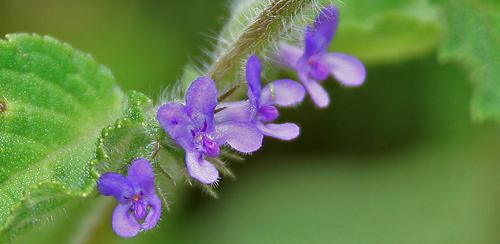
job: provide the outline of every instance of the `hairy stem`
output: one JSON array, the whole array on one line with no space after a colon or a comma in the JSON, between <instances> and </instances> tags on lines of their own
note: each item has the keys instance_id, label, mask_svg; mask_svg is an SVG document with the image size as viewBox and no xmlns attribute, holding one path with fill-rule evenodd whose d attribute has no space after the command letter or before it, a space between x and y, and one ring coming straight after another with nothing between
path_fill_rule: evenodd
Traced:
<instances>
[{"instance_id":1,"label":"hairy stem","mask_svg":"<svg viewBox=\"0 0 500 244\"><path fill-rule=\"evenodd\" d=\"M231 45L227 48L225 52L221 53L209 69L206 74L220 85L229 83L235 81L234 85L238 85L242 83L238 78L238 73L243 65L248 56L254 53L259 54L278 40L281 34L289 28L289 23L295 19L301 13L303 9L313 4L316 0L275 0L265 8Z\"/></svg>"}]
</instances>

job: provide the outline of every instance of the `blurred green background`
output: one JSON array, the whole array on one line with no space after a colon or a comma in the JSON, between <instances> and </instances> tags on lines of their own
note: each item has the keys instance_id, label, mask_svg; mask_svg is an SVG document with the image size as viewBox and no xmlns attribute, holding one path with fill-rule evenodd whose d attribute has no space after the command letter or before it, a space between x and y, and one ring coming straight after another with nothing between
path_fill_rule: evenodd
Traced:
<instances>
[{"instance_id":1,"label":"blurred green background","mask_svg":"<svg viewBox=\"0 0 500 244\"><path fill-rule=\"evenodd\" d=\"M298 108L281 110L280 121L294 121L302 128L300 137L289 143L266 138L263 148L240 163L231 163L237 180L223 179L218 190L221 198L213 199L195 187L180 186L170 197L172 210L164 213L158 227L131 239L118 238L111 228L111 213L116 203L112 198L99 197L78 201L19 235L14 243L124 243L500 243L500 158L497 126L491 123L479 125L470 123L469 108L471 86L464 69L456 64L443 64L438 61L436 51L441 31L436 17L439 10L425 1L388 1L372 2L345 0L342 6L340 27L332 49L359 56L367 65L368 78L361 88L348 89L329 79L323 85L329 92L332 104L326 109L318 109L308 97ZM155 97L181 77L185 64L205 59L202 49L210 49L216 35L228 18L230 2L210 0L184 1L134 0L0 0L0 34L24 32L51 36L90 54L99 62L111 69L119 85L126 91L134 89Z\"/></svg>"}]
</instances>

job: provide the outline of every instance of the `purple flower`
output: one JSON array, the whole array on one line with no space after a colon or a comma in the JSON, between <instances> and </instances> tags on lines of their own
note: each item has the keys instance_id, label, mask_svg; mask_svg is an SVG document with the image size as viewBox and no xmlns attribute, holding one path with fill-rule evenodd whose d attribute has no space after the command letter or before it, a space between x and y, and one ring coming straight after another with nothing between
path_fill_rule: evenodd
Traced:
<instances>
[{"instance_id":1,"label":"purple flower","mask_svg":"<svg viewBox=\"0 0 500 244\"><path fill-rule=\"evenodd\" d=\"M158 221L161 215L161 201L156 195L156 191L154 182L155 178L152 168L148 160L140 158L133 161L130 166L127 177L115 172L109 172L104 174L98 179L97 186L100 193L107 196L114 196L119 203L114 210L112 218L112 227L117 234L123 237L132 237L137 235L141 229L147 230L153 228ZM141 224L137 221L145 219Z\"/></svg>"},{"instance_id":2,"label":"purple flower","mask_svg":"<svg viewBox=\"0 0 500 244\"><path fill-rule=\"evenodd\" d=\"M205 184L210 184L215 182L218 178L219 174L215 166L206 160L203 156L215 157L219 156L221 146L226 143L234 149L244 153L249 153L255 151L261 147L262 143L262 135L257 128L250 124L244 122L232 121L216 124L214 120L214 111L217 105L218 97L218 93L215 82L208 77L200 77L193 82L189 88L185 98L187 104L173 103L168 103L159 108L157 117L162 127L186 152L185 158L189 174L194 178Z\"/></svg>"},{"instance_id":3,"label":"purple flower","mask_svg":"<svg viewBox=\"0 0 500 244\"><path fill-rule=\"evenodd\" d=\"M279 113L277 109L274 105L287 106L291 106L303 100L305 91L302 85L295 81L288 79L278 80L266 85L262 90L260 75L262 69L262 65L259 57L255 55L251 55L247 61L246 74L249 89L247 93L249 99L246 101L241 101L223 104L219 106L222 110L216 114L217 121L228 121L232 120L249 122L256 126L261 132L264 135L286 140L290 140L296 138L299 134L299 128L296 124L290 123L279 124L267 123L273 121L278 117Z\"/></svg>"},{"instance_id":4,"label":"purple flower","mask_svg":"<svg viewBox=\"0 0 500 244\"><path fill-rule=\"evenodd\" d=\"M328 6L319 14L314 23L313 27L307 26L305 32L305 45L304 50L297 47L282 43L280 43L279 53L280 63L286 66L294 68L298 71L298 75L311 97L318 106L323 107L327 106L329 102L328 94L318 82L326 80L330 72L344 85L353 86L361 85L364 81L366 76L366 72L362 63L356 57L341 53L326 53L329 45L334 36L338 24L339 14L338 8L334 6Z\"/></svg>"}]
</instances>

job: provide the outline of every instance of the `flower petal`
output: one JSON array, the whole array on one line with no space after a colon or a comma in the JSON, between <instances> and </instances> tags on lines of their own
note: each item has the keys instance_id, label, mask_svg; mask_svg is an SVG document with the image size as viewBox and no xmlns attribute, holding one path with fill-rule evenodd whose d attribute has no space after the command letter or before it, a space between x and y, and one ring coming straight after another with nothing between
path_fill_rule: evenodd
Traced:
<instances>
[{"instance_id":1,"label":"flower petal","mask_svg":"<svg viewBox=\"0 0 500 244\"><path fill-rule=\"evenodd\" d=\"M218 91L215 82L211 78L207 77L199 77L192 83L188 90L186 94L186 101L187 113L190 118L195 122L196 126L200 129L206 127L210 130L213 129L214 124L213 117L214 111L218 101Z\"/></svg>"},{"instance_id":2,"label":"flower petal","mask_svg":"<svg viewBox=\"0 0 500 244\"><path fill-rule=\"evenodd\" d=\"M157 119L164 130L178 143L186 150L188 150L193 147L192 137L193 138L191 131L196 131L197 129L194 123L191 119L187 114L186 106L178 103L167 103L159 108L157 115Z\"/></svg>"},{"instance_id":3,"label":"flower petal","mask_svg":"<svg viewBox=\"0 0 500 244\"><path fill-rule=\"evenodd\" d=\"M335 34L338 25L339 15L339 9L335 6L327 6L320 12L318 16L315 20L314 27L314 34L316 42L317 47L320 51L317 52L326 53L329 45Z\"/></svg>"},{"instance_id":4,"label":"flower petal","mask_svg":"<svg viewBox=\"0 0 500 244\"><path fill-rule=\"evenodd\" d=\"M271 122L275 120L279 115L279 111L278 110L275 106L268 105L264 105L259 109L259 113L258 120L265 122Z\"/></svg>"},{"instance_id":5,"label":"flower petal","mask_svg":"<svg viewBox=\"0 0 500 244\"><path fill-rule=\"evenodd\" d=\"M141 220L145 218L147 213L147 206L143 198L146 196L143 196L140 200L133 202L133 207L135 218ZM155 196L154 194L153 196Z\"/></svg>"},{"instance_id":6,"label":"flower petal","mask_svg":"<svg viewBox=\"0 0 500 244\"><path fill-rule=\"evenodd\" d=\"M190 176L205 184L211 184L215 182L219 177L219 173L215 166L203 158L201 153L197 151L186 152L186 162L188 170Z\"/></svg>"},{"instance_id":7,"label":"flower petal","mask_svg":"<svg viewBox=\"0 0 500 244\"><path fill-rule=\"evenodd\" d=\"M267 124L265 125L261 123L257 123L257 126L264 135L273 137L284 140L290 140L296 138L300 133L300 129L297 125L292 123L276 124Z\"/></svg>"},{"instance_id":8,"label":"flower petal","mask_svg":"<svg viewBox=\"0 0 500 244\"><path fill-rule=\"evenodd\" d=\"M321 52L321 43L319 43L314 33L314 32L310 26L307 26L304 35L304 43L305 41L303 55L301 56L297 62L297 68L304 67L312 56L318 54L324 54L319 52Z\"/></svg>"},{"instance_id":9,"label":"flower petal","mask_svg":"<svg viewBox=\"0 0 500 244\"><path fill-rule=\"evenodd\" d=\"M323 63L334 76L342 83L349 86L356 86L361 85L364 81L366 77L366 71L364 66L359 59L353 56L341 53L327 53L318 58L319 61Z\"/></svg>"},{"instance_id":10,"label":"flower petal","mask_svg":"<svg viewBox=\"0 0 500 244\"><path fill-rule=\"evenodd\" d=\"M97 184L98 191L102 194L106 196L114 196L118 202L122 203L127 202L130 197L134 194L132 185L130 181L124 176L118 173L114 172L109 172L104 174L98 179Z\"/></svg>"},{"instance_id":11,"label":"flower petal","mask_svg":"<svg viewBox=\"0 0 500 244\"><path fill-rule=\"evenodd\" d=\"M301 72L300 71L299 76L301 81L315 103L320 107L326 107L329 103L329 99L328 94L318 82L310 79L307 77L307 73Z\"/></svg>"},{"instance_id":12,"label":"flower petal","mask_svg":"<svg viewBox=\"0 0 500 244\"><path fill-rule=\"evenodd\" d=\"M160 198L155 195L148 198L148 206L150 206L151 207L147 216L144 222L143 222L141 226L144 230L148 230L154 227L160 218L162 210L162 204Z\"/></svg>"},{"instance_id":13,"label":"flower petal","mask_svg":"<svg viewBox=\"0 0 500 244\"><path fill-rule=\"evenodd\" d=\"M217 142L205 136L202 139L203 146L205 149L206 156L207 155L211 157L215 157L219 156L220 152L220 148Z\"/></svg>"},{"instance_id":14,"label":"flower petal","mask_svg":"<svg viewBox=\"0 0 500 244\"><path fill-rule=\"evenodd\" d=\"M156 193L155 184L154 185L155 178L153 170L151 165L148 160L143 158L135 159L131 164L129 168L127 177L132 184L137 187L146 195L153 195ZM139 193L135 192L137 194Z\"/></svg>"},{"instance_id":15,"label":"flower petal","mask_svg":"<svg viewBox=\"0 0 500 244\"><path fill-rule=\"evenodd\" d=\"M262 90L260 100L261 105L270 105L277 104L281 106L289 106L297 103L303 100L305 94L305 90L303 86L299 83L290 79L281 79L273 82L265 86Z\"/></svg>"},{"instance_id":16,"label":"flower petal","mask_svg":"<svg viewBox=\"0 0 500 244\"><path fill-rule=\"evenodd\" d=\"M300 72L311 72L316 78L323 77L323 70L321 65L313 65L311 66L310 62L315 60L316 58L325 54L332 39L333 39L338 23L339 10L334 6L328 6L322 10L322 11L315 20L314 27L307 26L304 35L304 39L305 45L304 52L297 62L296 68L300 74Z\"/></svg>"},{"instance_id":17,"label":"flower petal","mask_svg":"<svg viewBox=\"0 0 500 244\"><path fill-rule=\"evenodd\" d=\"M249 58L247 62L246 69L246 76L248 84L248 90L247 94L250 101L256 109L259 107L259 100L262 86L261 83L260 75L262 68L261 59L253 53Z\"/></svg>"},{"instance_id":18,"label":"flower petal","mask_svg":"<svg viewBox=\"0 0 500 244\"><path fill-rule=\"evenodd\" d=\"M217 125L215 130L214 139L218 141L220 145L227 143L234 149L241 152L245 153L249 153L255 151L261 147L262 143L263 137L260 131L253 124L233 121L222 123Z\"/></svg>"},{"instance_id":19,"label":"flower petal","mask_svg":"<svg viewBox=\"0 0 500 244\"><path fill-rule=\"evenodd\" d=\"M308 63L309 64L305 67L308 73L311 78L317 81L323 81L327 79L329 75L329 71L327 67L322 63L313 58L311 58ZM318 55L321 56L323 55Z\"/></svg>"},{"instance_id":20,"label":"flower petal","mask_svg":"<svg viewBox=\"0 0 500 244\"><path fill-rule=\"evenodd\" d=\"M135 236L139 233L141 228L140 225L133 215L133 211L130 211L133 203L128 203L124 204L120 203L116 207L113 212L112 219L112 225L113 229L119 236L126 237L131 237Z\"/></svg>"},{"instance_id":21,"label":"flower petal","mask_svg":"<svg viewBox=\"0 0 500 244\"><path fill-rule=\"evenodd\" d=\"M228 121L235 121L248 122L254 119L257 113L257 111L251 103L247 100L248 101L239 101L227 103L219 104L218 108L223 109L215 114L215 119L216 123L222 123Z\"/></svg>"},{"instance_id":22,"label":"flower petal","mask_svg":"<svg viewBox=\"0 0 500 244\"><path fill-rule=\"evenodd\" d=\"M281 42L278 46L279 50L279 53L278 53L276 58L278 63L283 66L285 67L292 68L296 68L297 60L301 57L304 52L301 48Z\"/></svg>"}]
</instances>

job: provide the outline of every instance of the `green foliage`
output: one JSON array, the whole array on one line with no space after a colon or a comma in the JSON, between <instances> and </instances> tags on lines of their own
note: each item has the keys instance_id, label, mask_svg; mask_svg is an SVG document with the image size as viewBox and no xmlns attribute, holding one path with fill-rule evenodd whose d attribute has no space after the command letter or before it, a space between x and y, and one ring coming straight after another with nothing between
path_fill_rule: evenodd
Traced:
<instances>
[{"instance_id":1,"label":"green foliage","mask_svg":"<svg viewBox=\"0 0 500 244\"><path fill-rule=\"evenodd\" d=\"M500 123L500 71L499 67L500 61L500 2L496 1L478 0L444 0L438 2L442 3L446 31L442 43L439 50L440 58L447 61L454 61L465 65L470 73L470 79L472 80L474 87L472 100L470 106L473 119L477 121L494 120Z\"/></svg>"},{"instance_id":2,"label":"green foliage","mask_svg":"<svg viewBox=\"0 0 500 244\"><path fill-rule=\"evenodd\" d=\"M337 51L347 53L355 56L359 58L366 64L378 64L395 62L424 55L435 50L438 43L441 30L438 20L438 15L437 6L432 6L425 1L418 0L404 1L380 0L382 1L361 1L349 0L337 5L340 9L340 19L338 31L335 38L330 47L330 51ZM330 1L320 1L326 5Z\"/></svg>"},{"instance_id":3,"label":"green foliage","mask_svg":"<svg viewBox=\"0 0 500 244\"><path fill-rule=\"evenodd\" d=\"M338 34L330 47L330 52L338 51L350 54L360 58L366 65L373 64L389 63L414 58L435 50L437 45L441 28L434 22L425 22L415 18L399 13L387 13L376 18L370 26L361 26L351 22L341 20Z\"/></svg>"},{"instance_id":4,"label":"green foliage","mask_svg":"<svg viewBox=\"0 0 500 244\"><path fill-rule=\"evenodd\" d=\"M149 158L153 155L156 148L156 142L159 135L157 131L161 129L155 118L156 114L153 111L152 100L143 94L135 91L131 91L127 93L127 105L123 113L122 117L116 120L115 124L104 128L101 133L101 137L98 140L96 161L99 162L96 168L98 173L103 173L107 171L118 171L125 168L130 162L137 158ZM148 111L152 113L145 114Z\"/></svg>"},{"instance_id":5,"label":"green foliage","mask_svg":"<svg viewBox=\"0 0 500 244\"><path fill-rule=\"evenodd\" d=\"M86 196L94 189L97 176L93 169L91 161L95 156L96 141L103 127L116 119L122 111L123 94L115 84L111 73L105 68L97 63L89 56L51 38L25 34L7 35L8 41L0 41L0 100L6 107L0 114L0 231L1 241L9 238L14 231L30 223L42 220L49 214L58 209L71 198Z\"/></svg>"},{"instance_id":6,"label":"green foliage","mask_svg":"<svg viewBox=\"0 0 500 244\"><path fill-rule=\"evenodd\" d=\"M423 57L436 49L444 29L439 54L442 60L460 62L468 69L475 88L471 107L475 120L500 119L500 73L498 69L500 50L500 3L486 0L436 0L434 5L418 0L401 1L393 0L370 1L345 0L332 2L342 10L339 29L330 49L358 56L368 67L367 85L348 91L332 82L324 83L336 105L325 111L317 111L305 100L303 110L283 111L283 117L294 113L303 133L297 142L266 145L256 156L280 155L273 160L265 159L255 171L243 172L233 191L207 211L207 206L198 208L176 201L174 216L166 214L159 230L126 241L115 235L110 228L110 215L115 203L112 198L84 199L68 208L70 218L56 218L56 228L35 230L19 243L46 234L45 243L59 240L70 243L125 242L141 243L145 240L197 242L223 235L230 241L275 242L325 241L402 243L406 241L452 243L468 240L494 243L494 226L499 218L493 214L496 210L498 183L493 173L497 163L495 138L475 138L461 137L456 140L430 142L429 138L446 137L472 131L460 118L464 117L455 102L464 98L465 92L455 93L462 73L454 69L450 73L441 70L421 75L437 65L428 59L402 67L401 61ZM53 217L68 201L90 195L99 174L108 171L125 171L129 162L138 157L152 158L163 147L153 164L159 168L160 160L182 159L183 151L171 146L171 141L157 123L151 99L141 93L129 92L125 97L115 86L111 74L89 57L52 39L28 35L13 35L0 44L0 242L6 241L24 226ZM301 30L316 14L314 1L293 1L296 5L277 15L265 15L270 6L287 0L237 1L217 44L213 63L204 74L188 66L183 79L182 91L199 75L210 75L224 88L233 83L240 83L244 62L248 54L255 52L266 58L266 50L272 48L284 36L301 43ZM324 153L352 151L357 153L371 150L377 160L347 159ZM167 26L163 31L172 36L190 29L174 18L176 32ZM397 155L384 155L386 151L394 152L401 147L413 147ZM150 53L159 54L166 50L147 44ZM134 44L155 43L155 38L144 38ZM152 70L163 70L170 63L159 63ZM107 56L116 63L123 63L122 57ZM136 28L158 34L157 28ZM151 62L141 63L140 68L151 68ZM167 169L181 173L181 169L166 165ZM247 201L252 195L259 196L260 201ZM135 56L144 51L136 48L130 55ZM198 18L186 18L185 22L198 22ZM186 53L177 44L176 54ZM309 21L305 22L301 13L305 10ZM422 145L414 146L416 134ZM410 83L406 73L418 80ZM321 0L322 5L333 4L328 0ZM310 155L321 151L320 158Z\"/></svg>"}]
</instances>

